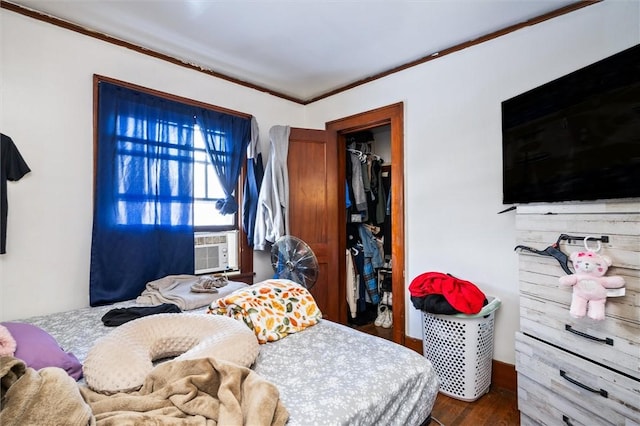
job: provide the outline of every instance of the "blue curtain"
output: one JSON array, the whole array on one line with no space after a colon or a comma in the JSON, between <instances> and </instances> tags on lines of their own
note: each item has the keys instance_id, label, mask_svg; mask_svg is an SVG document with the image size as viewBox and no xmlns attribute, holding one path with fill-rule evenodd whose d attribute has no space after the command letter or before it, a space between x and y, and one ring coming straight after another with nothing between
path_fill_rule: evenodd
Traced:
<instances>
[{"instance_id":1,"label":"blue curtain","mask_svg":"<svg viewBox=\"0 0 640 426\"><path fill-rule=\"evenodd\" d=\"M144 289L147 282L172 274L194 274L193 206L193 131L196 108L145 93L103 82L99 82L99 116L95 192L90 274L90 304L94 306L137 297Z\"/></svg>"},{"instance_id":2,"label":"blue curtain","mask_svg":"<svg viewBox=\"0 0 640 426\"><path fill-rule=\"evenodd\" d=\"M246 156L246 151L251 135L251 119L236 116L212 110L200 109L196 117L196 121L203 132L206 147L211 161L225 193L226 198L217 202L216 207L222 215L233 214L238 211L238 204L233 194L237 186L239 174Z\"/></svg>"}]
</instances>

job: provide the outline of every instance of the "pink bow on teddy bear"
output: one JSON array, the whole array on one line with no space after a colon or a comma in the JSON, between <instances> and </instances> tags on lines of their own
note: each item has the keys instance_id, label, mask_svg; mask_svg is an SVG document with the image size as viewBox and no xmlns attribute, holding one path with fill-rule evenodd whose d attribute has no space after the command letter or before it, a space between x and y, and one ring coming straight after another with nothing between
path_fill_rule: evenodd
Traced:
<instances>
[{"instance_id":1,"label":"pink bow on teddy bear","mask_svg":"<svg viewBox=\"0 0 640 426\"><path fill-rule=\"evenodd\" d=\"M575 318L579 318L584 317L587 312L589 317L595 320L603 320L605 317L605 304L607 296L607 289L624 287L625 283L623 278L619 276L604 276L612 262L610 258L591 251L581 251L572 253L570 257L574 267L575 273L570 275L564 276L559 278L559 284L566 286L573 286L573 291L572 300L570 308L570 315Z\"/></svg>"}]
</instances>

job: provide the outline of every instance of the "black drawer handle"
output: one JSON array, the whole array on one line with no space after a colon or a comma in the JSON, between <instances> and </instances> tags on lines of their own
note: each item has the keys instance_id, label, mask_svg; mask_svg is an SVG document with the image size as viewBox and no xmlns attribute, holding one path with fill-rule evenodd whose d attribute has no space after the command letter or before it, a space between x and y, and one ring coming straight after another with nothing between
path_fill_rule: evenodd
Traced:
<instances>
[{"instance_id":1,"label":"black drawer handle","mask_svg":"<svg viewBox=\"0 0 640 426\"><path fill-rule=\"evenodd\" d=\"M568 426L573 426L573 424L571 422L569 417L565 415L563 415L562 418L563 422Z\"/></svg>"},{"instance_id":2,"label":"black drawer handle","mask_svg":"<svg viewBox=\"0 0 640 426\"><path fill-rule=\"evenodd\" d=\"M565 324L565 330L582 337L599 342L612 346L614 345L614 343L613 339L609 338L602 339L573 329L571 325L567 324Z\"/></svg>"},{"instance_id":3,"label":"black drawer handle","mask_svg":"<svg viewBox=\"0 0 640 426\"><path fill-rule=\"evenodd\" d=\"M571 378L567 376L566 372L562 370L560 370L560 376L571 383L593 393L598 393L602 396L606 398L608 398L608 393L606 390L602 389L595 389L581 383L576 380Z\"/></svg>"}]
</instances>

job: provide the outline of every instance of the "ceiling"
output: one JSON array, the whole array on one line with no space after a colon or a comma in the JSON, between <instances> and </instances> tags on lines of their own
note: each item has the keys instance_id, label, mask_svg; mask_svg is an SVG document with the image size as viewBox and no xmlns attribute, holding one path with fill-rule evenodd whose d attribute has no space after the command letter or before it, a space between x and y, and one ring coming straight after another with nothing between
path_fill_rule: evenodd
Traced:
<instances>
[{"instance_id":1,"label":"ceiling","mask_svg":"<svg viewBox=\"0 0 640 426\"><path fill-rule=\"evenodd\" d=\"M90 31L110 36L179 60L186 63L295 100L305 102L417 61L504 29L579 2L570 0L140 0L10 0L11 3L78 25Z\"/></svg>"}]
</instances>

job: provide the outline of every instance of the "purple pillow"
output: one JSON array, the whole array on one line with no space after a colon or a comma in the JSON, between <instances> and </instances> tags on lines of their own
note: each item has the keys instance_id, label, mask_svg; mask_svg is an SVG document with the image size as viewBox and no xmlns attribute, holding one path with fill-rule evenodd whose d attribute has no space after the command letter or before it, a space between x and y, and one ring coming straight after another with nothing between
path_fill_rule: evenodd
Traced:
<instances>
[{"instance_id":1,"label":"purple pillow","mask_svg":"<svg viewBox=\"0 0 640 426\"><path fill-rule=\"evenodd\" d=\"M27 323L9 322L2 322L1 324L7 328L16 342L17 345L14 357L23 360L27 366L37 370L46 367L58 367L63 369L72 377L77 381L82 377L82 365L76 357L70 352L66 352L60 347L55 338L39 327Z\"/></svg>"}]
</instances>

